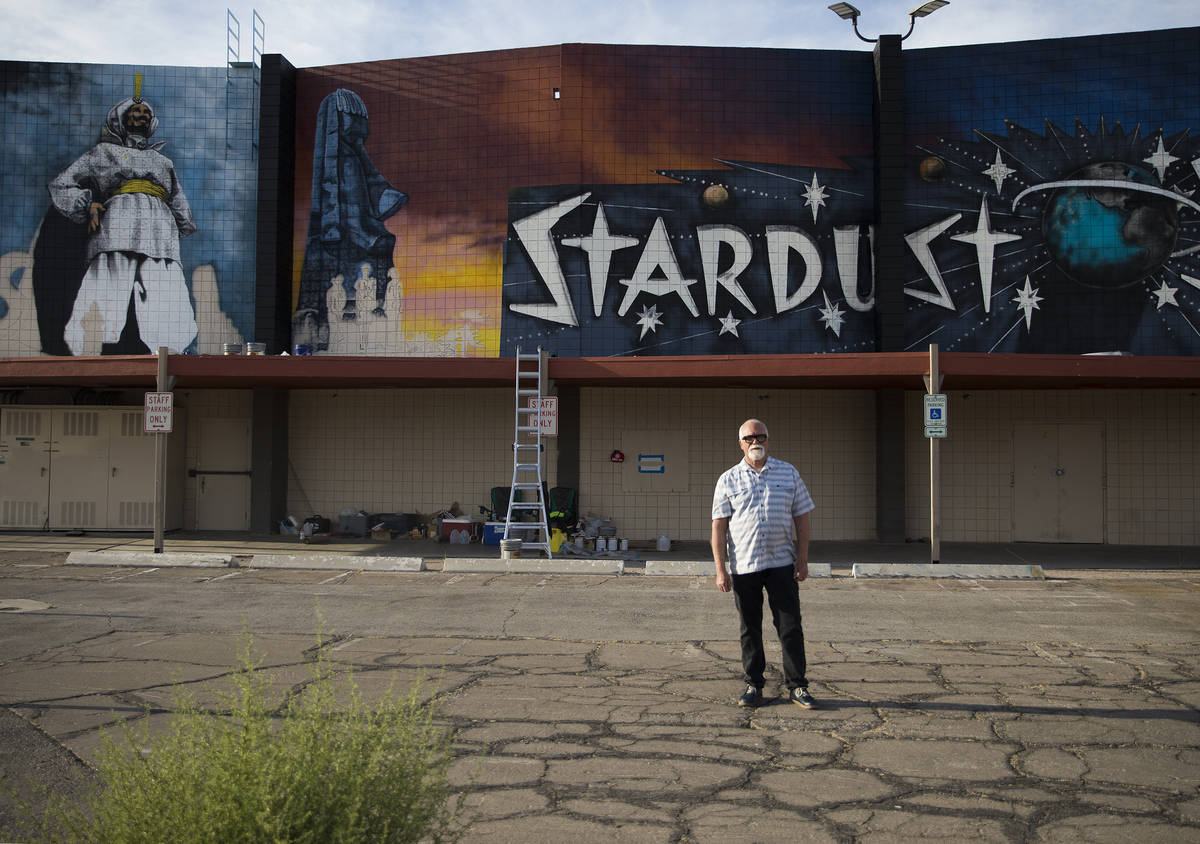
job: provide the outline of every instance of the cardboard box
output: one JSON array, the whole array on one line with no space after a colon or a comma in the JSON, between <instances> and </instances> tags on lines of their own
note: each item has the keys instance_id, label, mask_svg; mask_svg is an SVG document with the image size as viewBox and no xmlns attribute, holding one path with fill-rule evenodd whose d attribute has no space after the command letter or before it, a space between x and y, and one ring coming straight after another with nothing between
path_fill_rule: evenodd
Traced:
<instances>
[{"instance_id":1,"label":"cardboard box","mask_svg":"<svg viewBox=\"0 0 1200 844\"><path fill-rule=\"evenodd\" d=\"M340 534L345 535L363 537L367 536L369 528L367 514L354 514L352 515L339 516Z\"/></svg>"}]
</instances>

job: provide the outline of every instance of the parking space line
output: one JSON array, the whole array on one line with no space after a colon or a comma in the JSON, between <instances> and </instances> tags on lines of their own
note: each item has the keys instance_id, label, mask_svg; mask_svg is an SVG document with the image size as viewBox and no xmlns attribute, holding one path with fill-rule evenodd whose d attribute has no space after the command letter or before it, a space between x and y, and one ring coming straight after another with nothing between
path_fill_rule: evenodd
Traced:
<instances>
[{"instance_id":1,"label":"parking space line","mask_svg":"<svg viewBox=\"0 0 1200 844\"><path fill-rule=\"evenodd\" d=\"M129 574L116 577L104 578L108 581L117 581L127 579L134 577L159 571L159 567L153 567L151 568L143 569Z\"/></svg>"}]
</instances>

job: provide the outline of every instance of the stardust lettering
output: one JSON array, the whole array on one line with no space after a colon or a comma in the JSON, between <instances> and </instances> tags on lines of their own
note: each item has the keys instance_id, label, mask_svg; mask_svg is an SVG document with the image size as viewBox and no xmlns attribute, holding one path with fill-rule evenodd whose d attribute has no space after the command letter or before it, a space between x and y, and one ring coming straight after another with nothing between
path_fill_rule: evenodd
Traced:
<instances>
[{"instance_id":1,"label":"stardust lettering","mask_svg":"<svg viewBox=\"0 0 1200 844\"><path fill-rule=\"evenodd\" d=\"M660 215L654 223L641 248L636 266L630 277L616 280L624 289L617 315L625 315L640 294L677 297L694 318L701 314L696 296L702 293L705 310L710 317L717 313L717 290L724 290L752 315L759 311L742 285L741 276L750 265L754 250L752 238L738 226L725 224L697 226L695 230L701 261L701 278L689 277L672 247L665 220ZM586 192L513 222L513 229L551 298L551 302L508 305L513 312L573 327L580 325L562 267L559 246L552 233L553 227L591 195ZM772 225L765 229L765 248L774 309L777 316L797 308L818 293L822 280L822 261L816 238L796 226ZM587 254L593 316L600 317L608 285L613 253L636 247L641 239L612 233L602 203L598 203L590 235L562 239L560 246L579 249ZM844 299L850 308L864 313L874 308L874 267L870 266L871 292L864 299L858 291L860 225L834 228L835 259ZM727 246L733 258L723 270L720 266L721 245ZM792 278L796 279L795 289L789 292ZM873 239L873 227L869 228L866 236Z\"/></svg>"}]
</instances>

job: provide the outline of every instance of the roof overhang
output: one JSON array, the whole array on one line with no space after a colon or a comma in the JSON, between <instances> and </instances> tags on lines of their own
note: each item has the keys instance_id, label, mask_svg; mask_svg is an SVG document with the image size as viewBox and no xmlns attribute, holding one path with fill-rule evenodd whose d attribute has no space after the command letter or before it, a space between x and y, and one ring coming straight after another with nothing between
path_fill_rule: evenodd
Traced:
<instances>
[{"instance_id":1,"label":"roof overhang","mask_svg":"<svg viewBox=\"0 0 1200 844\"><path fill-rule=\"evenodd\" d=\"M693 387L735 387L793 389L925 389L923 378L930 372L927 352L857 354L569 358L549 358L548 377L562 386ZM420 387L501 387L513 384L514 364L511 358L414 358L363 356L251 356L173 355L168 358L168 374L176 379L175 389L249 389L267 387L294 389L344 389ZM944 390L1123 388L1200 388L1200 357L1163 357L999 354L941 352L938 359ZM157 356L0 358L0 390L44 387L155 390L157 381Z\"/></svg>"}]
</instances>

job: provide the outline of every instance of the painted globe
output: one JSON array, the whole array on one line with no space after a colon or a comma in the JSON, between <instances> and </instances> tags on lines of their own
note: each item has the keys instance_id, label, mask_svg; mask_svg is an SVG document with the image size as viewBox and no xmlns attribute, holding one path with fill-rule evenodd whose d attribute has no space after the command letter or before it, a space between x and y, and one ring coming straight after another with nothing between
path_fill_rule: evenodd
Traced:
<instances>
[{"instance_id":1,"label":"painted globe","mask_svg":"<svg viewBox=\"0 0 1200 844\"><path fill-rule=\"evenodd\" d=\"M1086 180L1095 184L1058 189L1047 203L1043 218L1043 233L1053 260L1072 279L1087 286L1112 289L1132 285L1159 268L1170 256L1176 241L1179 226L1178 207L1172 199L1149 191L1145 187L1161 187L1153 173L1136 166L1120 162L1100 162L1087 165L1068 176L1066 180Z\"/></svg>"}]
</instances>

